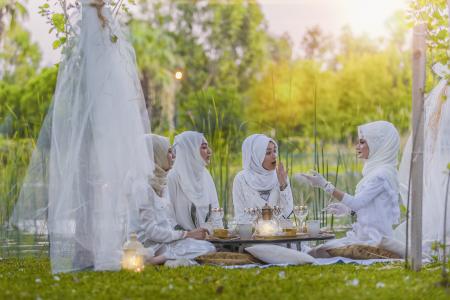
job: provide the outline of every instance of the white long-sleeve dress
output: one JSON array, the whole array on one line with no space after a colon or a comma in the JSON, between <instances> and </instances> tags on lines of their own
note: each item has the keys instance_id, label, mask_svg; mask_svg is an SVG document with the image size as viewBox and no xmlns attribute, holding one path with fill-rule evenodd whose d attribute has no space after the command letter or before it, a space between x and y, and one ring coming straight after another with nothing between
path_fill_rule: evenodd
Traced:
<instances>
[{"instance_id":1,"label":"white long-sleeve dress","mask_svg":"<svg viewBox=\"0 0 450 300\"><path fill-rule=\"evenodd\" d=\"M244 212L244 208L253 208L257 207L262 208L266 203L272 207L276 205L281 207L283 216L288 217L291 213L293 209L293 198L291 188L289 184L283 191L280 191L280 187L278 183L270 190L263 193L255 190L248 185L244 178L243 171L241 171L235 176L233 184L233 202L235 218L238 222L246 219Z\"/></svg>"},{"instance_id":2,"label":"white long-sleeve dress","mask_svg":"<svg viewBox=\"0 0 450 300\"><path fill-rule=\"evenodd\" d=\"M212 180L205 180L206 183L204 187L205 189L206 197L209 201L205 201L203 205L194 205L196 210L195 215L197 224L194 223L192 210L193 204L185 194L182 189L178 181L179 177L175 174L169 171L168 180L168 187L171 204L173 208L173 215L176 223L184 229L187 230L192 230L196 228L205 227L206 221L210 208L220 208L215 188L214 189Z\"/></svg>"},{"instance_id":3,"label":"white long-sleeve dress","mask_svg":"<svg viewBox=\"0 0 450 300\"><path fill-rule=\"evenodd\" d=\"M384 236L390 238L393 236L393 226L398 218L399 207L395 200L399 198L398 192L390 185L387 177L381 172L375 172L370 178L364 182L358 187L354 196L345 193L342 203L349 207L352 211L356 212L357 220L352 226L352 230L349 231L344 238L333 240L311 250L310 254L317 257L329 257L325 250L356 244L378 246Z\"/></svg>"},{"instance_id":4,"label":"white long-sleeve dress","mask_svg":"<svg viewBox=\"0 0 450 300\"><path fill-rule=\"evenodd\" d=\"M168 191L166 187L163 191L162 197L158 196L151 187L147 187L150 201L146 199L133 199L130 211L130 217L129 232L136 232L139 240L143 243L145 248L155 255L163 255L168 259L173 259L186 258L191 259L204 254L215 252L214 245L206 241L198 240L187 238L183 239L183 231L173 229L176 224L173 212L173 208L168 197Z\"/></svg>"}]
</instances>

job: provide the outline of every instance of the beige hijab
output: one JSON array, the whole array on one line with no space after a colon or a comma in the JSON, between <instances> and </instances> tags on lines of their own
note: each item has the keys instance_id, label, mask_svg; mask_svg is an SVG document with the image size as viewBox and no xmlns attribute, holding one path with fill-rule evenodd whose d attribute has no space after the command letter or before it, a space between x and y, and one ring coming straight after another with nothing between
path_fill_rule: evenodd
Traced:
<instances>
[{"instance_id":1,"label":"beige hijab","mask_svg":"<svg viewBox=\"0 0 450 300\"><path fill-rule=\"evenodd\" d=\"M150 179L150 183L156 194L162 197L163 190L167 184L167 175L169 167L169 162L167 156L170 145L169 139L165 137L153 134L147 134L146 137L147 144L148 146L152 145L155 165L154 172L154 176Z\"/></svg>"}]
</instances>

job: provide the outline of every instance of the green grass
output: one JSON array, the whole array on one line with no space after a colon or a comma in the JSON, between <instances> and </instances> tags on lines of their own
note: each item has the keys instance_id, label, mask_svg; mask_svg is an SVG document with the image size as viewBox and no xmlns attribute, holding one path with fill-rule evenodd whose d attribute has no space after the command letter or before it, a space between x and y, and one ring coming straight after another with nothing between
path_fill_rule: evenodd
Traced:
<instances>
[{"instance_id":1,"label":"green grass","mask_svg":"<svg viewBox=\"0 0 450 300\"><path fill-rule=\"evenodd\" d=\"M164 267L147 267L143 273L134 273L125 271L115 272L83 272L53 275L50 272L49 261L45 259L8 259L0 261L0 299L157 299L332 299L450 299L450 294L436 284L440 279L440 268L436 265L429 265L419 273L404 270L402 265L379 265L366 267L350 265L279 267L264 269L241 269L227 270L219 267L203 266L172 269Z\"/></svg>"}]
</instances>

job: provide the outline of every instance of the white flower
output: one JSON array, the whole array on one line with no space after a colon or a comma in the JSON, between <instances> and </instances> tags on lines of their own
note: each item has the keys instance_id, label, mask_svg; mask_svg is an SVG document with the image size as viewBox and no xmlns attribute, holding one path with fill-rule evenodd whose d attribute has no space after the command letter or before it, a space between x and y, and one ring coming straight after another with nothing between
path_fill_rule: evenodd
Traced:
<instances>
[{"instance_id":1,"label":"white flower","mask_svg":"<svg viewBox=\"0 0 450 300\"><path fill-rule=\"evenodd\" d=\"M286 276L285 272L284 271L280 271L278 274L278 275L280 279L284 279Z\"/></svg>"},{"instance_id":2,"label":"white flower","mask_svg":"<svg viewBox=\"0 0 450 300\"><path fill-rule=\"evenodd\" d=\"M41 283L42 282L40 278L36 278L35 281L37 283Z\"/></svg>"},{"instance_id":3,"label":"white flower","mask_svg":"<svg viewBox=\"0 0 450 300\"><path fill-rule=\"evenodd\" d=\"M347 287L348 286L352 285L350 286L358 286L359 284L359 280L355 278L356 279L354 279L350 281L350 280L346 282Z\"/></svg>"},{"instance_id":4,"label":"white flower","mask_svg":"<svg viewBox=\"0 0 450 300\"><path fill-rule=\"evenodd\" d=\"M59 281L60 279L60 277L55 275L53 278L55 281Z\"/></svg>"},{"instance_id":5,"label":"white flower","mask_svg":"<svg viewBox=\"0 0 450 300\"><path fill-rule=\"evenodd\" d=\"M376 288L384 288L385 286L386 285L382 282L378 282L376 285Z\"/></svg>"}]
</instances>

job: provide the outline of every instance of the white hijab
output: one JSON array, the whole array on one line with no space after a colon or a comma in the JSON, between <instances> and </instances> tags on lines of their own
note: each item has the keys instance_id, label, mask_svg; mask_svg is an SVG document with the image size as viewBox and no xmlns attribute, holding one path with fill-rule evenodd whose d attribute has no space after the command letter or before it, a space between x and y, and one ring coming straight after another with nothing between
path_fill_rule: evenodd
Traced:
<instances>
[{"instance_id":1,"label":"white hijab","mask_svg":"<svg viewBox=\"0 0 450 300\"><path fill-rule=\"evenodd\" d=\"M156 194L162 197L163 191L167 184L167 175L169 167L170 167L169 162L167 155L170 147L170 143L168 138L154 134L146 134L145 139L149 150L153 150L154 162L154 170L153 175L150 179L150 183Z\"/></svg>"},{"instance_id":2,"label":"white hijab","mask_svg":"<svg viewBox=\"0 0 450 300\"><path fill-rule=\"evenodd\" d=\"M277 146L276 142L272 139L262 134L253 134L245 139L242 145L242 159L243 175L246 182L253 190L262 191L272 190L277 185L278 181L275 170L270 171L263 168L262 164L264 160L266 152L269 142L273 142Z\"/></svg>"},{"instance_id":3,"label":"white hijab","mask_svg":"<svg viewBox=\"0 0 450 300\"><path fill-rule=\"evenodd\" d=\"M217 193L214 182L210 174L206 168L206 163L201 156L200 151L201 144L206 141L202 133L191 131L185 131L175 137L174 144L174 148L176 151L176 158L172 172L177 176L181 189L187 198L198 207L207 206L212 202L217 200ZM215 197L215 199L210 199L211 197Z\"/></svg>"},{"instance_id":4,"label":"white hijab","mask_svg":"<svg viewBox=\"0 0 450 300\"><path fill-rule=\"evenodd\" d=\"M393 218L397 221L400 212L398 208L398 198L399 184L397 167L398 161L398 155L400 147L400 138L397 130L394 125L386 121L377 121L358 126L358 132L359 138L365 139L369 148L369 154L368 158L365 162L362 172L363 178L358 184L356 188L357 192L364 182L380 171L386 176L391 187L396 191L394 196L392 194L392 203L394 210Z\"/></svg>"}]
</instances>

